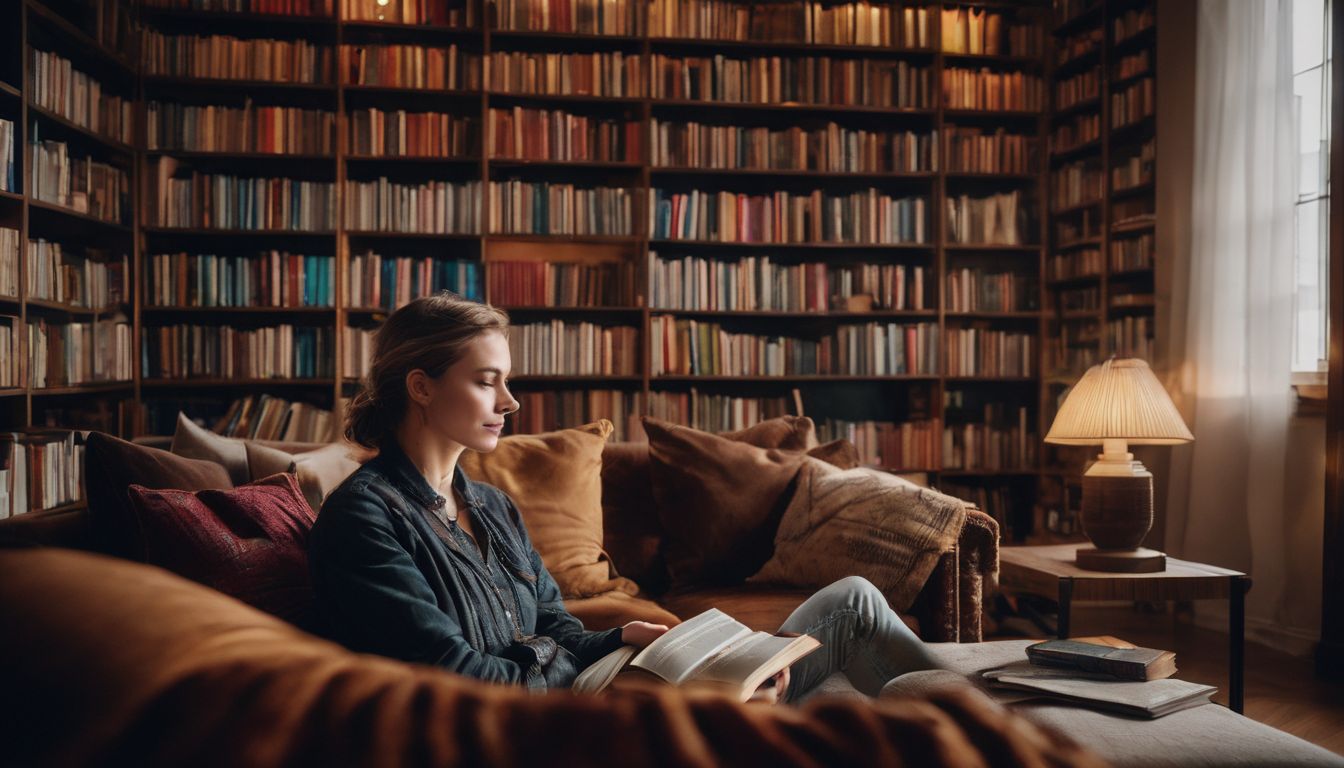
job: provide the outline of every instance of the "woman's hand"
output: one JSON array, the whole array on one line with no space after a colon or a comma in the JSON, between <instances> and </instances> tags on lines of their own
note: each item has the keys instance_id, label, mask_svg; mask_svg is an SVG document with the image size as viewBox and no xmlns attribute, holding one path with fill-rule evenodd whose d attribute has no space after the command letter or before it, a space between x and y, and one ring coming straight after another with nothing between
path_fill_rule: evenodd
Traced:
<instances>
[{"instance_id":1,"label":"woman's hand","mask_svg":"<svg viewBox=\"0 0 1344 768\"><path fill-rule=\"evenodd\" d=\"M621 638L623 643L639 647L645 647L669 630L669 626L640 621L632 621L622 627Z\"/></svg>"},{"instance_id":2,"label":"woman's hand","mask_svg":"<svg viewBox=\"0 0 1344 768\"><path fill-rule=\"evenodd\" d=\"M768 686L764 684L754 692L748 701L775 704L784 700L790 679L789 668L787 667L773 677L774 686Z\"/></svg>"}]
</instances>

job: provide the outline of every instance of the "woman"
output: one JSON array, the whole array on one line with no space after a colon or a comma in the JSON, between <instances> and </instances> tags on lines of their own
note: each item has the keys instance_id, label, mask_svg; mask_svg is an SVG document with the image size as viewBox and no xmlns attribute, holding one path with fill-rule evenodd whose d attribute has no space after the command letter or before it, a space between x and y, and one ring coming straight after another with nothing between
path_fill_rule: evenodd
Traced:
<instances>
[{"instance_id":1,"label":"woman","mask_svg":"<svg viewBox=\"0 0 1344 768\"><path fill-rule=\"evenodd\" d=\"M580 670L625 643L643 647L668 630L666 626L637 621L606 631L588 631L565 609L558 587L534 549L515 504L501 489L468 479L457 462L464 450L488 452L496 447L506 416L520 407L506 386L512 363L507 341L508 317L502 311L446 293L415 300L392 314L376 335L369 379L348 409L346 437L378 452L327 498L310 536L309 555L318 604L334 637L353 649L442 667L469 676L541 690L568 687ZM832 672L843 669L859 690L874 696L889 679L910 670L935 667L921 643L868 581L852 576L820 590L796 609L780 630L813 634L824 646L768 682L754 698L767 701L795 700Z\"/></svg>"}]
</instances>

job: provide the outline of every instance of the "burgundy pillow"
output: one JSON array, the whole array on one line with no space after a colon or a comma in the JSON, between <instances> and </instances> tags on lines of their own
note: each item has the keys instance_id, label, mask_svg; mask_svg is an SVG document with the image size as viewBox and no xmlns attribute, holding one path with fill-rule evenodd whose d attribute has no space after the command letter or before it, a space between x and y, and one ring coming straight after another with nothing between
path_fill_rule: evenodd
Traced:
<instances>
[{"instance_id":1,"label":"burgundy pillow","mask_svg":"<svg viewBox=\"0 0 1344 768\"><path fill-rule=\"evenodd\" d=\"M316 612L307 562L307 540L315 516L292 474L281 473L229 490L153 490L140 485L130 485L130 499L140 523L147 561L215 589L308 630L315 629Z\"/></svg>"}]
</instances>

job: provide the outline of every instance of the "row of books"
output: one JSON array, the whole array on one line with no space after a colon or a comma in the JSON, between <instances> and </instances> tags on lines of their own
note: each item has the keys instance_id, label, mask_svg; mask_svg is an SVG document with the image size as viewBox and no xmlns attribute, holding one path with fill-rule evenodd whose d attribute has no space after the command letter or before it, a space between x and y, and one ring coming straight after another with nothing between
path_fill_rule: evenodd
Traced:
<instances>
[{"instance_id":1,"label":"row of books","mask_svg":"<svg viewBox=\"0 0 1344 768\"><path fill-rule=\"evenodd\" d=\"M437 112L413 112L368 108L350 111L347 123L347 146L350 153L356 156L391 156L466 157L479 148L478 119Z\"/></svg>"},{"instance_id":2,"label":"row of books","mask_svg":"<svg viewBox=\"0 0 1344 768\"><path fill-rule=\"evenodd\" d=\"M1045 90L1039 77L1022 72L997 72L985 66L978 70L949 67L943 71L943 105L949 109L969 109L985 111L998 111L1039 112L1045 109Z\"/></svg>"},{"instance_id":3,"label":"row of books","mask_svg":"<svg viewBox=\"0 0 1344 768\"><path fill-rule=\"evenodd\" d=\"M1037 294L1034 281L1028 274L1009 272L987 272L978 268L948 269L945 283L946 309L955 312L997 312L1030 311L1035 309Z\"/></svg>"},{"instance_id":4,"label":"row of books","mask_svg":"<svg viewBox=\"0 0 1344 768\"><path fill-rule=\"evenodd\" d=\"M449 290L469 300L479 301L483 299L481 291L480 265L478 261L421 256L383 256L371 250L351 255L346 290L346 306L354 308L382 308L390 311L422 296Z\"/></svg>"},{"instance_id":5,"label":"row of books","mask_svg":"<svg viewBox=\"0 0 1344 768\"><path fill-rule=\"evenodd\" d=\"M1154 26L1156 22L1154 5L1150 3L1142 7L1127 9L1112 21L1113 39L1117 44L1141 33Z\"/></svg>"},{"instance_id":6,"label":"row of books","mask_svg":"<svg viewBox=\"0 0 1344 768\"><path fill-rule=\"evenodd\" d=\"M953 376L1031 377L1035 370L1035 334L975 327L969 328L949 328L945 330L946 358L947 362L946 375Z\"/></svg>"},{"instance_id":7,"label":"row of books","mask_svg":"<svg viewBox=\"0 0 1344 768\"><path fill-rule=\"evenodd\" d=\"M67 143L40 139L35 136L30 146L30 158L29 179L31 191L34 198L114 223L127 224L130 212L128 175L122 169L87 157L71 156Z\"/></svg>"},{"instance_id":8,"label":"row of books","mask_svg":"<svg viewBox=\"0 0 1344 768\"><path fill-rule=\"evenodd\" d=\"M1092 275L1098 275L1102 272L1103 264L1100 248L1090 247L1076 250L1071 252L1057 253L1051 256L1048 268L1049 279L1056 280L1063 280Z\"/></svg>"},{"instance_id":9,"label":"row of books","mask_svg":"<svg viewBox=\"0 0 1344 768\"><path fill-rule=\"evenodd\" d=\"M1050 140L1051 152L1056 154L1066 152L1085 144L1099 140L1101 135L1101 117L1099 113L1086 113L1074 116L1069 120L1057 126L1051 134Z\"/></svg>"},{"instance_id":10,"label":"row of books","mask_svg":"<svg viewBox=\"0 0 1344 768\"><path fill-rule=\"evenodd\" d=\"M141 53L145 74L154 76L207 79L223 79L315 84L332 82L334 56L330 45L302 40L287 40L240 38L227 35L179 35L165 34L153 28L145 28L141 38Z\"/></svg>"},{"instance_id":11,"label":"row of books","mask_svg":"<svg viewBox=\"0 0 1344 768\"><path fill-rule=\"evenodd\" d=\"M1014 521L1015 512L1023 505L1025 498L1020 489L1013 485L1001 484L987 485L980 483L973 484L941 478L936 487L942 492L971 503L997 520L999 524L1001 540L1008 541L1017 540L1017 530Z\"/></svg>"},{"instance_id":12,"label":"row of books","mask_svg":"<svg viewBox=\"0 0 1344 768\"><path fill-rule=\"evenodd\" d=\"M335 114L331 111L293 107L255 105L249 102L241 108L218 105L203 106L168 102L150 101L147 106L146 143L150 150L169 149L199 152L333 154L335 150Z\"/></svg>"},{"instance_id":13,"label":"row of books","mask_svg":"<svg viewBox=\"0 0 1344 768\"><path fill-rule=\"evenodd\" d=\"M1112 240L1110 244L1111 260L1111 271L1118 272L1147 269L1152 269L1154 264L1155 241L1153 233L1149 232L1133 237L1119 238ZM1101 256L1098 251L1098 263Z\"/></svg>"},{"instance_id":14,"label":"row of books","mask_svg":"<svg viewBox=\"0 0 1344 768\"><path fill-rule=\"evenodd\" d=\"M1111 176L1112 189L1118 191L1143 184L1152 181L1156 163L1155 142L1151 139L1140 145L1138 153L1123 157L1112 167Z\"/></svg>"},{"instance_id":15,"label":"row of books","mask_svg":"<svg viewBox=\"0 0 1344 768\"><path fill-rule=\"evenodd\" d=\"M884 173L933 171L936 166L937 137L935 132L917 133L913 131L875 131L843 127L833 122L817 128L725 125L661 121L654 117L650 122L653 143L651 161L654 166L711 169L795 170L836 173L851 172Z\"/></svg>"},{"instance_id":16,"label":"row of books","mask_svg":"<svg viewBox=\"0 0 1344 768\"><path fill-rule=\"evenodd\" d=\"M653 238L700 240L725 242L894 244L927 242L927 204L923 197L895 198L874 188L846 193L834 193L822 190L800 193L783 190L762 194L694 190L682 193L656 188L650 199L650 229Z\"/></svg>"},{"instance_id":17,"label":"row of books","mask_svg":"<svg viewBox=\"0 0 1344 768\"><path fill-rule=\"evenodd\" d=\"M928 47L928 9L900 8L889 4L858 1L830 4L810 1L786 3L744 3L731 0L652 0L649 6L649 36L656 38L678 38L807 43L834 45Z\"/></svg>"},{"instance_id":18,"label":"row of books","mask_svg":"<svg viewBox=\"0 0 1344 768\"><path fill-rule=\"evenodd\" d=\"M1122 357L1133 357L1149 360L1155 359L1154 319L1150 316L1138 315L1119 318L1108 322L1106 327L1107 347L1112 353Z\"/></svg>"},{"instance_id":19,"label":"row of books","mask_svg":"<svg viewBox=\"0 0 1344 768\"><path fill-rule=\"evenodd\" d=\"M558 320L548 322L515 324L510 327L509 346L515 373L519 375L638 375L640 368L638 352L639 332L637 328L620 326L604 326L586 322L568 323Z\"/></svg>"},{"instance_id":20,"label":"row of books","mask_svg":"<svg viewBox=\"0 0 1344 768\"><path fill-rule=\"evenodd\" d=\"M984 198L974 197L969 195L949 196L946 202L946 221L949 241L957 244L980 245L1022 245L1028 243L1030 228L1022 190L996 193Z\"/></svg>"},{"instance_id":21,"label":"row of books","mask_svg":"<svg viewBox=\"0 0 1344 768\"><path fill-rule=\"evenodd\" d=\"M902 422L854 421L826 418L817 424L818 441L825 442L844 438L856 446L860 461L866 465L891 469L924 470L940 467L938 452L942 431L941 419L921 419Z\"/></svg>"},{"instance_id":22,"label":"row of books","mask_svg":"<svg viewBox=\"0 0 1344 768\"><path fill-rule=\"evenodd\" d=\"M1120 128L1155 114L1155 92L1154 79L1150 77L1138 81L1120 91L1111 93L1111 128Z\"/></svg>"},{"instance_id":23,"label":"row of books","mask_svg":"<svg viewBox=\"0 0 1344 768\"><path fill-rule=\"evenodd\" d=\"M160 157L156 173L149 174L150 197L155 203L153 222L156 226L217 229L326 231L335 229L335 187L334 183L283 178L262 178L202 173L192 170L187 177L178 177L178 167L174 158Z\"/></svg>"},{"instance_id":24,"label":"row of books","mask_svg":"<svg viewBox=\"0 0 1344 768\"><path fill-rule=\"evenodd\" d=\"M329 327L306 327L287 324L256 328L238 328L230 326L205 326L181 324L142 328L141 371L144 378L202 378L246 379L285 378L328 378L334 376L335 347L333 329Z\"/></svg>"},{"instance_id":25,"label":"row of books","mask_svg":"<svg viewBox=\"0 0 1344 768\"><path fill-rule=\"evenodd\" d=\"M330 17L333 13L333 0L143 0L146 7L163 9L284 15L285 16L305 16Z\"/></svg>"},{"instance_id":26,"label":"row of books","mask_svg":"<svg viewBox=\"0 0 1344 768\"><path fill-rule=\"evenodd\" d=\"M1090 27L1056 40L1055 48L1055 61L1058 66L1080 58L1094 51L1099 50L1104 43L1104 30L1100 27Z\"/></svg>"},{"instance_id":27,"label":"row of books","mask_svg":"<svg viewBox=\"0 0 1344 768\"><path fill-rule=\"evenodd\" d=\"M336 439L337 423L331 411L303 402L292 402L266 393L235 399L215 423L212 431L230 437L258 440L273 440L289 442L330 442Z\"/></svg>"},{"instance_id":28,"label":"row of books","mask_svg":"<svg viewBox=\"0 0 1344 768\"><path fill-rule=\"evenodd\" d=\"M657 391L650 393L648 414L655 418L679 424L685 424L702 431L717 432L740 430L768 419L799 413L801 407L801 393L794 388L789 397L780 396L744 397L702 392L691 386L687 392Z\"/></svg>"},{"instance_id":29,"label":"row of books","mask_svg":"<svg viewBox=\"0 0 1344 768\"><path fill-rule=\"evenodd\" d=\"M985 470L994 471L1031 469L1035 468L1037 437L1029 426L1028 409L1023 406L1016 409L1016 423L1000 424L995 421L946 426L943 431L942 467L951 470Z\"/></svg>"},{"instance_id":30,"label":"row of books","mask_svg":"<svg viewBox=\"0 0 1344 768\"><path fill-rule=\"evenodd\" d=\"M945 52L959 54L982 55L1039 56L1044 44L1044 32L1038 24L1028 23L1017 23L997 12L974 8L944 8L941 12L941 49Z\"/></svg>"},{"instance_id":31,"label":"row of books","mask_svg":"<svg viewBox=\"0 0 1344 768\"><path fill-rule=\"evenodd\" d=\"M183 307L328 307L333 305L333 256L295 254L284 251L272 250L248 255L191 254L184 252L151 254L146 257L147 266L143 294L145 306Z\"/></svg>"},{"instance_id":32,"label":"row of books","mask_svg":"<svg viewBox=\"0 0 1344 768\"><path fill-rule=\"evenodd\" d=\"M1052 172L1050 198L1052 209L1056 211L1063 209L1101 201L1105 192L1105 174L1098 165L1096 159L1085 159L1065 164Z\"/></svg>"},{"instance_id":33,"label":"row of books","mask_svg":"<svg viewBox=\"0 0 1344 768\"><path fill-rule=\"evenodd\" d=\"M443 234L474 234L480 231L482 197L480 181L454 182L433 180L417 184L403 184L380 177L375 181L346 180L345 185L345 227L351 230Z\"/></svg>"},{"instance_id":34,"label":"row of books","mask_svg":"<svg viewBox=\"0 0 1344 768\"><path fill-rule=\"evenodd\" d=\"M1112 77L1117 80L1131 78L1146 73L1152 69L1153 52L1149 49L1144 49L1137 52L1123 56L1117 63Z\"/></svg>"},{"instance_id":35,"label":"row of books","mask_svg":"<svg viewBox=\"0 0 1344 768\"><path fill-rule=\"evenodd\" d=\"M83 499L81 480L83 476L84 447L77 433L70 430L51 430L0 433L0 519L74 503Z\"/></svg>"},{"instance_id":36,"label":"row of books","mask_svg":"<svg viewBox=\"0 0 1344 768\"><path fill-rule=\"evenodd\" d=\"M20 318L13 315L0 315L0 354L0 381L0 388L17 388L26 386L25 357L22 353L22 339L23 331Z\"/></svg>"},{"instance_id":37,"label":"row of books","mask_svg":"<svg viewBox=\"0 0 1344 768\"><path fill-rule=\"evenodd\" d=\"M101 381L128 381L132 378L131 363L131 324L119 316L110 321L94 323L51 323L43 319L28 322L29 385L36 389L79 385Z\"/></svg>"},{"instance_id":38,"label":"row of books","mask_svg":"<svg viewBox=\"0 0 1344 768\"><path fill-rule=\"evenodd\" d=\"M449 3L439 0L400 0L394 3L371 3L366 0L340 0L341 18L354 21L373 21L404 24L461 27L473 27L478 25L477 4L473 2Z\"/></svg>"},{"instance_id":39,"label":"row of books","mask_svg":"<svg viewBox=\"0 0 1344 768\"><path fill-rule=\"evenodd\" d=\"M842 375L850 376L936 375L938 368L937 324L932 323L904 324L875 322L858 325L840 325L835 333L812 339L724 331L719 323L655 316L650 319L651 375L734 376Z\"/></svg>"},{"instance_id":40,"label":"row of books","mask_svg":"<svg viewBox=\"0 0 1344 768\"><path fill-rule=\"evenodd\" d=\"M487 290L492 304L510 306L583 306L587 307L610 306L632 306L634 302L636 277L634 265L628 261L581 263L564 263L545 261L490 261L487 270Z\"/></svg>"},{"instance_id":41,"label":"row of books","mask_svg":"<svg viewBox=\"0 0 1344 768\"><path fill-rule=\"evenodd\" d=\"M15 193L18 189L17 168L15 147L18 142L14 122L0 118L0 191Z\"/></svg>"},{"instance_id":42,"label":"row of books","mask_svg":"<svg viewBox=\"0 0 1344 768\"><path fill-rule=\"evenodd\" d=\"M1036 166L1035 149L1035 137L1010 133L1001 127L991 131L969 127L950 127L944 129L945 139L946 167L950 172L1023 174L1033 172Z\"/></svg>"},{"instance_id":43,"label":"row of books","mask_svg":"<svg viewBox=\"0 0 1344 768\"><path fill-rule=\"evenodd\" d=\"M510 109L491 108L487 113L486 136L489 157L496 158L575 162L641 162L644 155L643 146L644 124L633 120L574 114L567 111L514 107Z\"/></svg>"},{"instance_id":44,"label":"row of books","mask_svg":"<svg viewBox=\"0 0 1344 768\"><path fill-rule=\"evenodd\" d=\"M91 75L75 68L71 61L55 53L30 47L28 93L31 103L93 132L119 142L129 143L133 135L133 104L131 99L112 92L104 92L102 83Z\"/></svg>"},{"instance_id":45,"label":"row of books","mask_svg":"<svg viewBox=\"0 0 1344 768\"><path fill-rule=\"evenodd\" d=\"M575 427L605 418L611 421L614 428L607 441L618 442L631 440L632 424L643 411L641 393L618 390L591 390L586 389L537 392L515 392L514 396L521 407L505 421L512 434L534 434L561 428Z\"/></svg>"},{"instance_id":46,"label":"row of books","mask_svg":"<svg viewBox=\"0 0 1344 768\"><path fill-rule=\"evenodd\" d=\"M702 57L652 54L650 65L651 96L656 99L697 100L732 103L777 104L800 104L820 106L855 106L896 109L932 109L934 90L932 69L902 61L801 56L792 57L770 56L731 58L726 56Z\"/></svg>"},{"instance_id":47,"label":"row of books","mask_svg":"<svg viewBox=\"0 0 1344 768\"><path fill-rule=\"evenodd\" d=\"M1100 97L1102 77L1099 66L1084 71L1060 81L1055 84L1056 109L1064 110L1082 102Z\"/></svg>"},{"instance_id":48,"label":"row of books","mask_svg":"<svg viewBox=\"0 0 1344 768\"><path fill-rule=\"evenodd\" d=\"M1071 288L1060 291L1058 298L1060 309L1065 312L1074 311L1094 311L1100 309L1100 289L1096 287L1086 287L1084 288Z\"/></svg>"},{"instance_id":49,"label":"row of books","mask_svg":"<svg viewBox=\"0 0 1344 768\"><path fill-rule=\"evenodd\" d=\"M645 92L642 55L622 52L574 52L494 51L488 55L487 88L497 92L558 95L604 96L618 98L643 97Z\"/></svg>"},{"instance_id":50,"label":"row of books","mask_svg":"<svg viewBox=\"0 0 1344 768\"><path fill-rule=\"evenodd\" d=\"M109 51L124 51L129 50L133 41L139 30L131 21L131 8L120 0L91 0L87 4L88 10L82 20L81 28Z\"/></svg>"},{"instance_id":51,"label":"row of books","mask_svg":"<svg viewBox=\"0 0 1344 768\"><path fill-rule=\"evenodd\" d=\"M497 0L489 5L490 21L495 28L502 30L604 35L638 36L644 35L646 4L640 0Z\"/></svg>"},{"instance_id":52,"label":"row of books","mask_svg":"<svg viewBox=\"0 0 1344 768\"><path fill-rule=\"evenodd\" d=\"M129 275L128 258L125 254L115 257L106 249L73 247L39 238L28 240L26 278L27 296L31 299L42 299L85 308L102 309L127 301L126 280Z\"/></svg>"},{"instance_id":53,"label":"row of books","mask_svg":"<svg viewBox=\"0 0 1344 768\"><path fill-rule=\"evenodd\" d=\"M21 236L19 230L0 226L0 296L15 299L19 296L20 272Z\"/></svg>"},{"instance_id":54,"label":"row of books","mask_svg":"<svg viewBox=\"0 0 1344 768\"><path fill-rule=\"evenodd\" d=\"M341 82L348 85L441 90L458 90L479 89L482 81L482 59L480 54L465 52L456 43L445 46L424 46L407 44L365 45L346 44L341 46L340 57Z\"/></svg>"},{"instance_id":55,"label":"row of books","mask_svg":"<svg viewBox=\"0 0 1344 768\"><path fill-rule=\"evenodd\" d=\"M649 252L649 305L656 309L711 311L816 312L848 309L850 297L871 296L870 308L884 310L925 309L925 267L896 264L775 263L769 255L744 257L734 261L688 256L666 258Z\"/></svg>"},{"instance_id":56,"label":"row of books","mask_svg":"<svg viewBox=\"0 0 1344 768\"><path fill-rule=\"evenodd\" d=\"M490 217L488 230L495 233L584 236L628 236L634 234L634 208L635 190L616 187L581 188L571 184L511 180L490 183L488 188Z\"/></svg>"}]
</instances>

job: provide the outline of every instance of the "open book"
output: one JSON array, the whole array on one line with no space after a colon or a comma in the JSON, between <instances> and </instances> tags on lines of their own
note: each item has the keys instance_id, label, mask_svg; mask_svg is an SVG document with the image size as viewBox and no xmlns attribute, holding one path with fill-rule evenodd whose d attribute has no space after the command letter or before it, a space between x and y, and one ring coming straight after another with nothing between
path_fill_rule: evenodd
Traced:
<instances>
[{"instance_id":1,"label":"open book","mask_svg":"<svg viewBox=\"0 0 1344 768\"><path fill-rule=\"evenodd\" d=\"M639 672L648 673L670 684L689 687L702 686L720 689L745 702L760 685L796 661L820 647L821 643L809 635L786 637L753 630L719 610L712 608L674 627L642 650L628 645L619 648L588 667L573 681L573 691L595 693L606 688L620 673Z\"/></svg>"}]
</instances>

